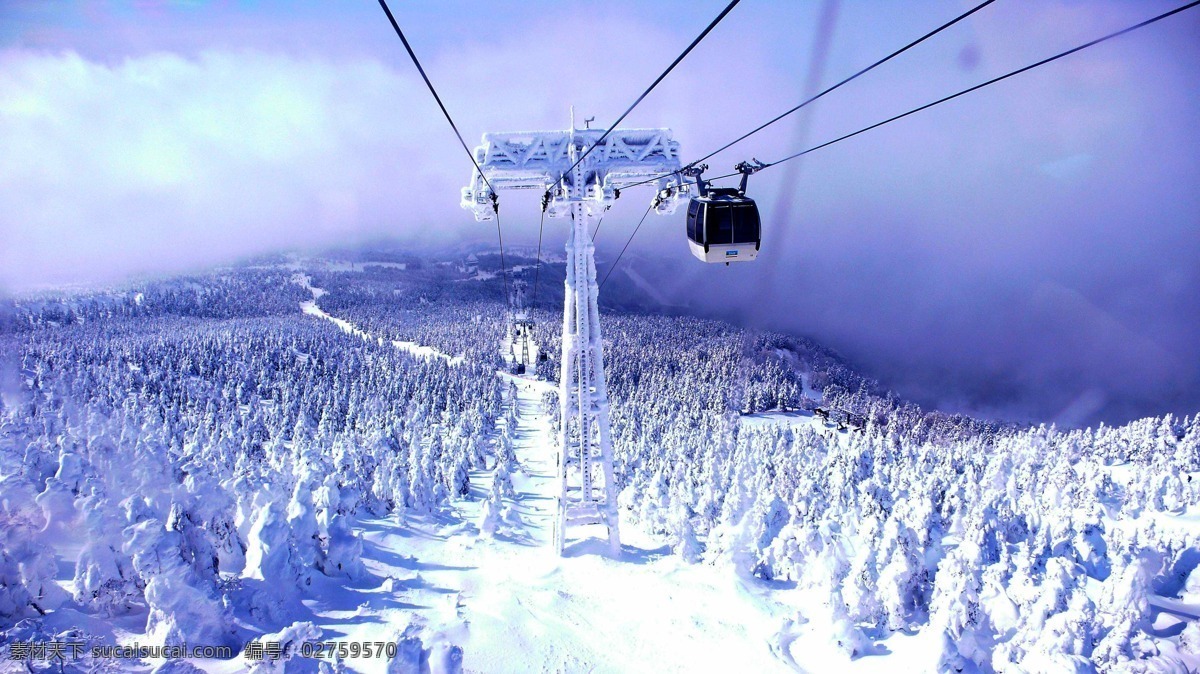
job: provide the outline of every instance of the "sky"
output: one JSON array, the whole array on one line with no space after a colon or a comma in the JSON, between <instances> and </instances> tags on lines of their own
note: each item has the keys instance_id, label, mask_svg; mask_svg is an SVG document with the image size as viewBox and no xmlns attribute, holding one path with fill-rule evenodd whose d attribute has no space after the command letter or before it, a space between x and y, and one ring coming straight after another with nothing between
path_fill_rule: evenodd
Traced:
<instances>
[{"instance_id":1,"label":"sky","mask_svg":"<svg viewBox=\"0 0 1200 674\"><path fill-rule=\"evenodd\" d=\"M677 265L681 272L662 291L701 312L751 326L811 335L906 397L943 408L1070 425L1200 410L1200 75L1200 8L755 176L750 185L764 216L763 257L755 264L719 268L689 261L681 215L651 218L629 250L629 263ZM19 292L55 284L111 282L137 275L188 271L278 249L318 247L386 236L429 246L492 238L494 230L457 206L471 167L375 2L0 1L0 289ZM610 124L723 6L722 1L492 2L393 2L393 11L470 144L485 132L566 128L570 111ZM707 153L802 100L814 77L826 87L964 11L972 3L944 0L885 2L745 0L626 120L625 127L670 127L688 159ZM708 162L716 172L751 157L772 161L1173 8L1160 0L999 0L974 16ZM652 194L623 194L597 242L601 266L616 256ZM506 243L535 243L539 218L536 194L502 194ZM826 58L814 66L819 36L827 38Z\"/></svg>"}]
</instances>

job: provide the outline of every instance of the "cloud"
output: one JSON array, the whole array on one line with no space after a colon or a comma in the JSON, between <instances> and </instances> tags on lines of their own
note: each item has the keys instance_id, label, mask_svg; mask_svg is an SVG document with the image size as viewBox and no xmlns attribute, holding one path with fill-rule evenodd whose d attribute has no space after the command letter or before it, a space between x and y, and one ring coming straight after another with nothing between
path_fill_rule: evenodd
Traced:
<instances>
[{"instance_id":1,"label":"cloud","mask_svg":"<svg viewBox=\"0 0 1200 674\"><path fill-rule=\"evenodd\" d=\"M321 246L383 235L438 245L462 237L484 238L490 232L458 207L458 190L469 178L470 164L394 37L382 43L379 56L321 51L306 56L289 49L213 49L116 54L28 48L0 50L0 224L0 282L18 290L43 284L119 279L131 274L179 271L285 247ZM596 30L572 38L529 42L528 34L554 34L572 17L536 18L527 31L487 43L467 42L428 52L424 61L468 143L477 143L481 131L566 128L572 103L583 117L613 118L648 82L645 63L669 63L680 39L656 25L617 14L593 20ZM738 63L723 58L743 37L734 32L713 36L710 53L681 70L629 119L630 125L655 126L672 119L677 135L704 139L723 127L721 120L742 113L764 116L774 101L709 100L702 82L711 77L729 79L746 66L756 73L744 81L765 90L778 75L762 48L744 50ZM536 222L537 198L505 200L510 223ZM612 35L619 33L630 48L609 52ZM580 54L588 61L588 77L578 77ZM372 13L370 28L387 29L386 23ZM537 235L525 226L515 239Z\"/></svg>"},{"instance_id":2,"label":"cloud","mask_svg":"<svg viewBox=\"0 0 1200 674\"><path fill-rule=\"evenodd\" d=\"M1191 187L1200 177L1200 162L1193 150L1200 110L1194 37L1198 16L1182 16L807 156L793 182L767 171L751 181L764 213L763 253L757 268L688 269L680 274L678 298L706 298L697 308L767 327L805 333L834 346L904 395L944 408L978 410L1024 419L1096 423L1164 412L1193 413L1200 409L1200 363L1193 354L1200 337L1200 284L1200 196ZM810 137L816 144L1153 15L1153 7L1113 3L1047 3L989 8L963 29L839 91L815 111ZM839 26L829 80L853 69L852 62L870 62L868 53L846 58L846 46L878 42L852 8ZM964 69L959 58L964 41L979 50L973 69ZM760 152L764 160L786 153L777 149ZM751 140L743 154L759 154Z\"/></svg>"},{"instance_id":3,"label":"cloud","mask_svg":"<svg viewBox=\"0 0 1200 674\"><path fill-rule=\"evenodd\" d=\"M405 108L421 94L414 83L370 61L336 63L257 53L205 53L194 59L159 53L104 66L69 52L55 55L10 51L0 55L0 191L3 282L17 288L40 283L118 278L131 273L171 271L283 247L325 243L332 237L380 231L384 222L407 219L415 227L434 213L423 201L404 203L394 197L397 185L428 183L441 170L426 139L435 131L424 117L407 115Z\"/></svg>"}]
</instances>

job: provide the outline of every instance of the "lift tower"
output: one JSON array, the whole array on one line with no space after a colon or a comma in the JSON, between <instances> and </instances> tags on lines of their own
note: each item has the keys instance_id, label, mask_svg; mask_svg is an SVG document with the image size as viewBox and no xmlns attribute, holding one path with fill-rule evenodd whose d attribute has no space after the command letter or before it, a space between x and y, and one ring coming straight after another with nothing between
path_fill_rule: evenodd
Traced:
<instances>
[{"instance_id":1,"label":"lift tower","mask_svg":"<svg viewBox=\"0 0 1200 674\"><path fill-rule=\"evenodd\" d=\"M658 175L663 177L650 183L658 188L653 204L657 214L671 214L688 193L675 172L680 169L679 146L668 129L615 129L606 134L602 129L576 129L572 111L571 128L566 131L487 133L474 153L487 182L476 172L462 192L462 205L482 221L495 218L497 199L492 190L526 189L544 192L544 210L550 218L571 216L571 223L566 245L566 272L560 384L560 422L558 474L560 489L554 534L555 551L561 556L570 527L605 524L612 556L619 555L620 545L608 401L604 373L594 249L589 233L592 221L610 207L622 188Z\"/></svg>"},{"instance_id":2,"label":"lift tower","mask_svg":"<svg viewBox=\"0 0 1200 674\"><path fill-rule=\"evenodd\" d=\"M513 283L512 302L513 308L511 313L507 332L508 350L512 361L514 374L524 375L528 369L533 367L530 350L530 341L533 329L533 322L530 318L525 300L526 284L524 280L519 278L514 278ZM519 356L517 352L518 343L520 350Z\"/></svg>"}]
</instances>

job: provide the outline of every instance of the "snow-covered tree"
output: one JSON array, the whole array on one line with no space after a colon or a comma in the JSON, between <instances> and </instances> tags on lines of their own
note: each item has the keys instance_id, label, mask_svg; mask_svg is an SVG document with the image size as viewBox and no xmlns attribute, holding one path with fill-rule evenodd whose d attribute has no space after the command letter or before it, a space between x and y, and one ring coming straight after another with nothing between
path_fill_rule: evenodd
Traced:
<instances>
[{"instance_id":1,"label":"snow-covered tree","mask_svg":"<svg viewBox=\"0 0 1200 674\"><path fill-rule=\"evenodd\" d=\"M185 544L183 534L167 528L159 519L147 519L131 526L127 533L126 553L130 556L135 570L145 583L145 598L149 611L146 627L147 638L156 643L167 645L197 644L232 645L233 635L229 617L215 595L215 588L199 575L183 554Z\"/></svg>"},{"instance_id":2,"label":"snow-covered tree","mask_svg":"<svg viewBox=\"0 0 1200 674\"><path fill-rule=\"evenodd\" d=\"M352 529L350 516L339 514L333 517L329 525L322 567L326 575L347 577L353 579L361 578L365 573L362 561L363 544L361 539Z\"/></svg>"}]
</instances>

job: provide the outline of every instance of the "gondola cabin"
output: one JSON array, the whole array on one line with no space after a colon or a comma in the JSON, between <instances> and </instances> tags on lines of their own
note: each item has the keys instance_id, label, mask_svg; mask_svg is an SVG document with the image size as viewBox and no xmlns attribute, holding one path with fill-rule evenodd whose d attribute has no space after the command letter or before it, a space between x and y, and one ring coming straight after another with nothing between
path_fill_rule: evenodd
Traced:
<instances>
[{"instance_id":1,"label":"gondola cabin","mask_svg":"<svg viewBox=\"0 0 1200 674\"><path fill-rule=\"evenodd\" d=\"M720 263L751 261L755 260L761 244L761 233L759 212L755 201L736 188L708 188L702 196L693 197L690 201L687 216L687 236L692 254L703 262Z\"/></svg>"}]
</instances>

